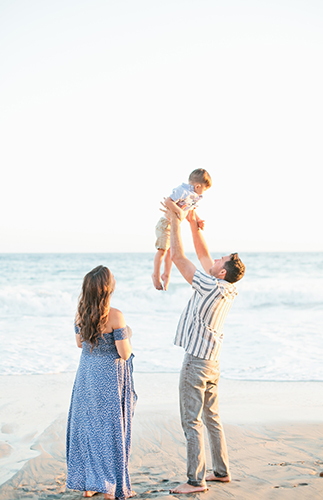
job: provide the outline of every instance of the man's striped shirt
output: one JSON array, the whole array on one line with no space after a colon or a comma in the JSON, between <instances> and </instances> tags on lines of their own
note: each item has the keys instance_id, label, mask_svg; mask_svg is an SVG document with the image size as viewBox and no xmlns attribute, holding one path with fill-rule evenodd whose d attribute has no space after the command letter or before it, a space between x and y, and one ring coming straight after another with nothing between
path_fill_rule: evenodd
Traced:
<instances>
[{"instance_id":1,"label":"man's striped shirt","mask_svg":"<svg viewBox=\"0 0 323 500\"><path fill-rule=\"evenodd\" d=\"M193 279L192 285L194 292L182 314L177 329L175 340L175 345L183 347L187 353L197 357L209 360L218 360L222 346L223 338L223 325L237 292L234 285L224 280L217 279L196 269Z\"/></svg>"}]
</instances>

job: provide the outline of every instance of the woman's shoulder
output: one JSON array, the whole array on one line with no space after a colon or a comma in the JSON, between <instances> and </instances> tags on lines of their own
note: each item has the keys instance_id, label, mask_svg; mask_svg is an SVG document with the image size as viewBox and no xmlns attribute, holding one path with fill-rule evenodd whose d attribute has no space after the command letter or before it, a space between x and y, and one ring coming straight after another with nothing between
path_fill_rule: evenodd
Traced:
<instances>
[{"instance_id":1,"label":"woman's shoulder","mask_svg":"<svg viewBox=\"0 0 323 500\"><path fill-rule=\"evenodd\" d=\"M114 308L110 308L109 317L109 323L113 329L113 330L123 328L127 325L126 324L124 317L122 313L119 309Z\"/></svg>"}]
</instances>

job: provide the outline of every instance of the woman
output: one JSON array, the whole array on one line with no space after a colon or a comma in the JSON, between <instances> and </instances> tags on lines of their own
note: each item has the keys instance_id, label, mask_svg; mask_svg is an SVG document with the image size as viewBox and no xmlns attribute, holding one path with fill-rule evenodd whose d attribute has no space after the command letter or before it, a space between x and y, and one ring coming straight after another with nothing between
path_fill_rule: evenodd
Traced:
<instances>
[{"instance_id":1,"label":"woman","mask_svg":"<svg viewBox=\"0 0 323 500\"><path fill-rule=\"evenodd\" d=\"M76 343L83 350L73 388L67 427L67 488L84 491L84 497L90 497L99 492L105 493L106 500L117 498L124 499L135 495L131 488L128 466L131 441L131 431L133 411L137 397L134 391L132 375L132 349L129 339L131 332L127 326L121 311L110 307L110 299L115 287L115 279L109 269L103 266L98 266L86 275L84 279L75 322Z\"/></svg>"}]
</instances>

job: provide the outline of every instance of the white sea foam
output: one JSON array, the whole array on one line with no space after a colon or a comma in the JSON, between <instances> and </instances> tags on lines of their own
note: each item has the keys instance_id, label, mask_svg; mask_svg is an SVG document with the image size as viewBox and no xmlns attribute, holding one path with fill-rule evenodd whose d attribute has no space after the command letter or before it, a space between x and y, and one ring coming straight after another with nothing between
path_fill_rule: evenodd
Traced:
<instances>
[{"instance_id":1,"label":"white sea foam","mask_svg":"<svg viewBox=\"0 0 323 500\"><path fill-rule=\"evenodd\" d=\"M150 279L153 254L127 254L23 255L0 255L0 335L2 350L0 374L46 373L51 372L74 371L77 367L80 351L75 345L73 322L83 275L98 264L108 265L116 277L117 285L111 305L122 310L128 324L132 327L135 356L135 370L146 372L163 371L168 372L180 370L184 350L172 345L179 316L191 294L191 288L174 268L168 292L157 292L153 287ZM246 254L242 256L247 268L246 276L237 285L239 294L227 319L224 331L224 343L221 359L222 375L227 378L257 380L323 380L322 358L323 354L323 290L321 285L323 274L323 253L308 254Z\"/></svg>"}]
</instances>

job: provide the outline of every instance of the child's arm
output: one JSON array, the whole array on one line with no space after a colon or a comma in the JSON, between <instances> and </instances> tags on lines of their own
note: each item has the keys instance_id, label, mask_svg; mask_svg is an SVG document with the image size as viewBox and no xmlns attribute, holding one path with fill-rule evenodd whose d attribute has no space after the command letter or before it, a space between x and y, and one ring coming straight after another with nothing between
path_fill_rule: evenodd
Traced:
<instances>
[{"instance_id":1,"label":"child's arm","mask_svg":"<svg viewBox=\"0 0 323 500\"><path fill-rule=\"evenodd\" d=\"M164 203L168 209L169 209L176 214L177 217L180 221L184 219L185 217L185 212L169 197L164 200Z\"/></svg>"}]
</instances>

